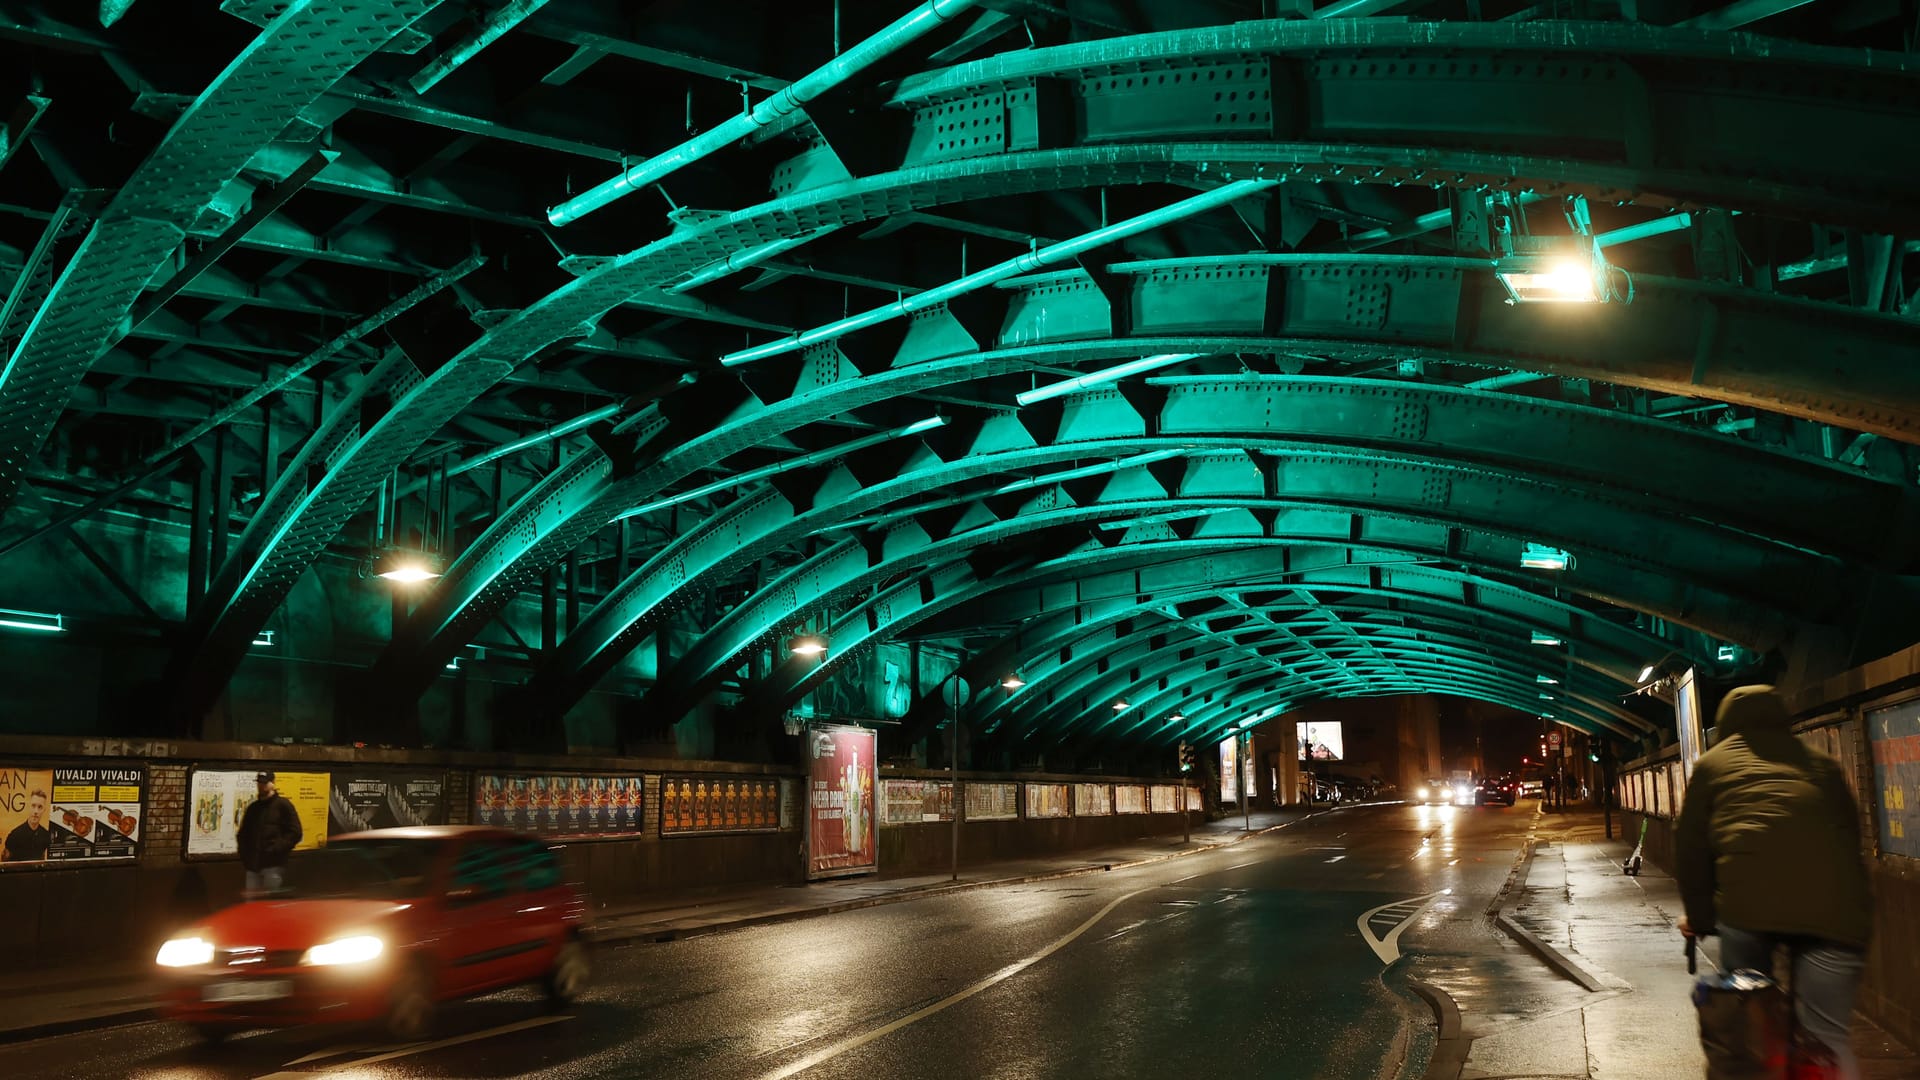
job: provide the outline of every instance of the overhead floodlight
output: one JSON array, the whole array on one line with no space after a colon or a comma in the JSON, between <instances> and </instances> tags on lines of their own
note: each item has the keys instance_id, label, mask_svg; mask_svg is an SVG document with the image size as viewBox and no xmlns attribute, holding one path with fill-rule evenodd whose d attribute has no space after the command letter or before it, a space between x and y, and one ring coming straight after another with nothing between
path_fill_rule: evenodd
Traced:
<instances>
[{"instance_id":1,"label":"overhead floodlight","mask_svg":"<svg viewBox=\"0 0 1920 1080\"><path fill-rule=\"evenodd\" d=\"M1641 670L1636 681L1643 684L1649 681L1652 677L1656 669L1657 665L1649 663Z\"/></svg>"},{"instance_id":2,"label":"overhead floodlight","mask_svg":"<svg viewBox=\"0 0 1920 1080\"><path fill-rule=\"evenodd\" d=\"M65 632L64 616L54 613L44 613L13 609L0 608L0 627L39 632Z\"/></svg>"},{"instance_id":3,"label":"overhead floodlight","mask_svg":"<svg viewBox=\"0 0 1920 1080\"><path fill-rule=\"evenodd\" d=\"M1112 706L1114 711L1121 711L1130 707L1128 702L1123 699L1115 702Z\"/></svg>"},{"instance_id":4,"label":"overhead floodlight","mask_svg":"<svg viewBox=\"0 0 1920 1080\"><path fill-rule=\"evenodd\" d=\"M1565 571L1574 565L1574 559L1568 552L1529 541L1523 550L1521 564L1523 568L1553 571Z\"/></svg>"},{"instance_id":5,"label":"overhead floodlight","mask_svg":"<svg viewBox=\"0 0 1920 1080\"><path fill-rule=\"evenodd\" d=\"M1502 239L1509 252L1496 261L1495 273L1509 294L1509 304L1626 302L1631 300L1630 278L1623 294L1614 287L1615 276L1625 278L1625 273L1609 266L1591 235L1570 235L1562 236L1524 236Z\"/></svg>"},{"instance_id":6,"label":"overhead floodlight","mask_svg":"<svg viewBox=\"0 0 1920 1080\"><path fill-rule=\"evenodd\" d=\"M1738 647L1733 645L1723 644L1718 647L1717 652L1717 660L1720 662L1735 662L1738 658Z\"/></svg>"},{"instance_id":7,"label":"overhead floodlight","mask_svg":"<svg viewBox=\"0 0 1920 1080\"><path fill-rule=\"evenodd\" d=\"M1553 677L1542 674L1536 676L1536 683L1543 685L1557 685L1559 681Z\"/></svg>"},{"instance_id":8,"label":"overhead floodlight","mask_svg":"<svg viewBox=\"0 0 1920 1080\"><path fill-rule=\"evenodd\" d=\"M272 646L274 642L275 631L271 630L263 630L258 632L252 642L253 646Z\"/></svg>"},{"instance_id":9,"label":"overhead floodlight","mask_svg":"<svg viewBox=\"0 0 1920 1080\"><path fill-rule=\"evenodd\" d=\"M461 657L455 656L447 661L445 665L445 669L451 671L456 671L460 670L461 664Z\"/></svg>"},{"instance_id":10,"label":"overhead floodlight","mask_svg":"<svg viewBox=\"0 0 1920 1080\"><path fill-rule=\"evenodd\" d=\"M1182 714L1176 713L1171 715L1167 718L1170 723L1184 722L1187 718Z\"/></svg>"},{"instance_id":11,"label":"overhead floodlight","mask_svg":"<svg viewBox=\"0 0 1920 1080\"><path fill-rule=\"evenodd\" d=\"M426 556L418 552L391 550L381 555L375 562L374 575L386 580L405 585L418 584L441 576L435 564Z\"/></svg>"},{"instance_id":12,"label":"overhead floodlight","mask_svg":"<svg viewBox=\"0 0 1920 1080\"><path fill-rule=\"evenodd\" d=\"M789 643L789 650L795 656L816 657L824 654L828 648L827 639L822 635L808 634L794 637Z\"/></svg>"},{"instance_id":13,"label":"overhead floodlight","mask_svg":"<svg viewBox=\"0 0 1920 1080\"><path fill-rule=\"evenodd\" d=\"M1555 695L1541 691L1538 695L1539 700L1551 701L1556 700Z\"/></svg>"},{"instance_id":14,"label":"overhead floodlight","mask_svg":"<svg viewBox=\"0 0 1920 1080\"><path fill-rule=\"evenodd\" d=\"M1026 685L1025 681L1015 672L1006 676L1002 679L1000 685L1004 688L1011 691Z\"/></svg>"},{"instance_id":15,"label":"overhead floodlight","mask_svg":"<svg viewBox=\"0 0 1920 1080\"><path fill-rule=\"evenodd\" d=\"M1554 635L1535 630L1531 632L1530 643L1537 646L1558 646L1563 644L1562 639Z\"/></svg>"}]
</instances>

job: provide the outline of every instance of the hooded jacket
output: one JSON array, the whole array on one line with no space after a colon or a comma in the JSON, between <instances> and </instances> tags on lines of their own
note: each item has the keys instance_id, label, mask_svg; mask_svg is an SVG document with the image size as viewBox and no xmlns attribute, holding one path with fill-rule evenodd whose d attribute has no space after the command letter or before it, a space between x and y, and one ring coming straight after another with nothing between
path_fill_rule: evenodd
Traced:
<instances>
[{"instance_id":1,"label":"hooded jacket","mask_svg":"<svg viewBox=\"0 0 1920 1080\"><path fill-rule=\"evenodd\" d=\"M1749 932L1809 936L1863 948L1870 934L1871 904L1867 872L1860 852L1861 838L1857 806L1836 760L1807 748L1791 731L1791 716L1771 686L1747 686L1730 691L1715 715L1721 741L1696 761L1676 829L1675 874L1689 921L1697 933L1707 934L1723 923Z\"/></svg>"}]
</instances>

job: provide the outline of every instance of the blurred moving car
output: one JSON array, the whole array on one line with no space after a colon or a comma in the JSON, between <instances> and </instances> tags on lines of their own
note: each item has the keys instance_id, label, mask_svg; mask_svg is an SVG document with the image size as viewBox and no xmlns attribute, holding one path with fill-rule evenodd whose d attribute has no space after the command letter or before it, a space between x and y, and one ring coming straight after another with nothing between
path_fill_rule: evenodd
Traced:
<instances>
[{"instance_id":1,"label":"blurred moving car","mask_svg":"<svg viewBox=\"0 0 1920 1080\"><path fill-rule=\"evenodd\" d=\"M1486 778L1476 788L1474 794L1475 802L1480 805L1502 804L1511 807L1517 802L1519 787L1518 782L1511 779L1502 779Z\"/></svg>"},{"instance_id":2,"label":"blurred moving car","mask_svg":"<svg viewBox=\"0 0 1920 1080\"><path fill-rule=\"evenodd\" d=\"M1544 781L1540 779L1527 779L1520 782L1519 797L1526 798L1535 798L1544 797Z\"/></svg>"},{"instance_id":3,"label":"blurred moving car","mask_svg":"<svg viewBox=\"0 0 1920 1080\"><path fill-rule=\"evenodd\" d=\"M288 867L285 891L218 911L165 942L155 959L166 980L165 1013L215 1042L244 1029L318 1023L379 1022L395 1039L416 1040L428 1034L438 1004L523 983L539 983L552 1004L568 1003L584 990L589 972L585 897L564 881L556 852L541 841L487 827L441 826L380 830L337 837L322 849L297 855Z\"/></svg>"}]
</instances>

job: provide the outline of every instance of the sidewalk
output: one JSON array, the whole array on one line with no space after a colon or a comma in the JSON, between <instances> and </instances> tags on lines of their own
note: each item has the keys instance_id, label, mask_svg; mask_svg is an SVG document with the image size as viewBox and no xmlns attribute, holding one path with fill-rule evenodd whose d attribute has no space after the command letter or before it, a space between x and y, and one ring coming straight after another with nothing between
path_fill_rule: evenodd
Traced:
<instances>
[{"instance_id":1,"label":"sidewalk","mask_svg":"<svg viewBox=\"0 0 1920 1080\"><path fill-rule=\"evenodd\" d=\"M947 872L875 875L796 885L772 884L661 895L638 902L596 909L592 934L595 942L663 941L987 887L1117 869L1218 848L1244 839L1241 816L1195 825L1191 844L1178 836L1142 838L1133 842L1028 859L962 865L957 882ZM62 980L55 972L32 972L0 978L0 1042L11 1042L113 1023L128 1023L153 1017L156 1003L150 965L142 958L118 969L92 967L88 976ZM1308 816L1301 810L1253 812L1251 821L1254 832L1276 828Z\"/></svg>"},{"instance_id":2,"label":"sidewalk","mask_svg":"<svg viewBox=\"0 0 1920 1080\"><path fill-rule=\"evenodd\" d=\"M1496 923L1571 982L1572 1006L1475 1034L1459 1076L1464 1080L1530 1077L1584 1077L1593 1080L1696 1080L1705 1070L1689 995L1695 976L1687 974L1677 922L1682 910L1675 881L1649 863L1638 877L1628 877L1620 867L1632 844L1605 840L1598 813L1573 813L1542 818L1530 863L1496 916ZM1920 1058L1861 1016L1855 1016L1855 1041L1867 1080L1920 1078ZM1712 971L1718 948L1711 941L1701 951L1700 972Z\"/></svg>"}]
</instances>

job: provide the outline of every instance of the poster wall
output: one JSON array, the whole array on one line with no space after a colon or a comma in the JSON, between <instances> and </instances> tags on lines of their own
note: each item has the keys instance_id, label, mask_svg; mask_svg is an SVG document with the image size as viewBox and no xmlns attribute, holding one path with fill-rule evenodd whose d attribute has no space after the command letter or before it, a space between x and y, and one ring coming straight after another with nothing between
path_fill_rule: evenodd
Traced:
<instances>
[{"instance_id":1,"label":"poster wall","mask_svg":"<svg viewBox=\"0 0 1920 1080\"><path fill-rule=\"evenodd\" d=\"M644 782L640 775L475 774L473 822L556 838L590 839L639 834L642 830Z\"/></svg>"},{"instance_id":2,"label":"poster wall","mask_svg":"<svg viewBox=\"0 0 1920 1080\"><path fill-rule=\"evenodd\" d=\"M0 869L133 858L139 843L145 775L142 769L49 766L42 769L0 764Z\"/></svg>"},{"instance_id":3,"label":"poster wall","mask_svg":"<svg viewBox=\"0 0 1920 1080\"><path fill-rule=\"evenodd\" d=\"M1152 785L1149 789L1149 809L1151 813L1179 813L1181 808L1182 788L1178 785Z\"/></svg>"},{"instance_id":4,"label":"poster wall","mask_svg":"<svg viewBox=\"0 0 1920 1080\"><path fill-rule=\"evenodd\" d=\"M884 823L890 825L929 822L951 821L953 817L952 784L940 781L907 779L890 779L885 781Z\"/></svg>"},{"instance_id":5,"label":"poster wall","mask_svg":"<svg viewBox=\"0 0 1920 1080\"><path fill-rule=\"evenodd\" d=\"M838 726L817 726L811 730L809 761L808 839L809 876L815 878L877 871L876 815L874 811L876 734L870 729Z\"/></svg>"},{"instance_id":6,"label":"poster wall","mask_svg":"<svg viewBox=\"0 0 1920 1080\"><path fill-rule=\"evenodd\" d=\"M1920 700L1869 712L1866 717L1876 791L1873 803L1881 853L1920 859Z\"/></svg>"},{"instance_id":7,"label":"poster wall","mask_svg":"<svg viewBox=\"0 0 1920 1080\"><path fill-rule=\"evenodd\" d=\"M1031 818L1063 818L1071 815L1071 802L1070 785L1064 784L1027 783L1026 788L1026 817Z\"/></svg>"},{"instance_id":8,"label":"poster wall","mask_svg":"<svg viewBox=\"0 0 1920 1080\"><path fill-rule=\"evenodd\" d=\"M970 782L964 786L965 816L967 821L1012 820L1018 818L1018 785L1014 783L990 783Z\"/></svg>"},{"instance_id":9,"label":"poster wall","mask_svg":"<svg viewBox=\"0 0 1920 1080\"><path fill-rule=\"evenodd\" d=\"M446 773L438 771L403 772L386 770L360 770L330 773L328 834L336 835L382 828L447 824Z\"/></svg>"},{"instance_id":10,"label":"poster wall","mask_svg":"<svg viewBox=\"0 0 1920 1080\"><path fill-rule=\"evenodd\" d=\"M684 835L720 832L769 832L781 829L780 780L769 777L710 776L669 776L662 780L660 829L663 835Z\"/></svg>"},{"instance_id":11,"label":"poster wall","mask_svg":"<svg viewBox=\"0 0 1920 1080\"><path fill-rule=\"evenodd\" d=\"M1143 785L1115 785L1113 789L1113 803L1114 811L1119 814L1144 814L1148 812L1147 801L1147 788Z\"/></svg>"},{"instance_id":12,"label":"poster wall","mask_svg":"<svg viewBox=\"0 0 1920 1080\"><path fill-rule=\"evenodd\" d=\"M1202 791L1196 786L1188 786L1186 790L1187 809L1191 812L1203 811L1205 807Z\"/></svg>"},{"instance_id":13,"label":"poster wall","mask_svg":"<svg viewBox=\"0 0 1920 1080\"><path fill-rule=\"evenodd\" d=\"M238 853L237 834L246 808L257 798L256 769L195 769L189 777L186 853L190 856L230 856ZM277 772L276 790L293 803L302 828L302 838L294 850L311 850L323 846L328 834L330 792L329 773Z\"/></svg>"},{"instance_id":14,"label":"poster wall","mask_svg":"<svg viewBox=\"0 0 1920 1080\"><path fill-rule=\"evenodd\" d=\"M1112 788L1105 784L1091 784L1083 783L1074 785L1074 816L1107 816L1113 813L1113 797Z\"/></svg>"}]
</instances>

